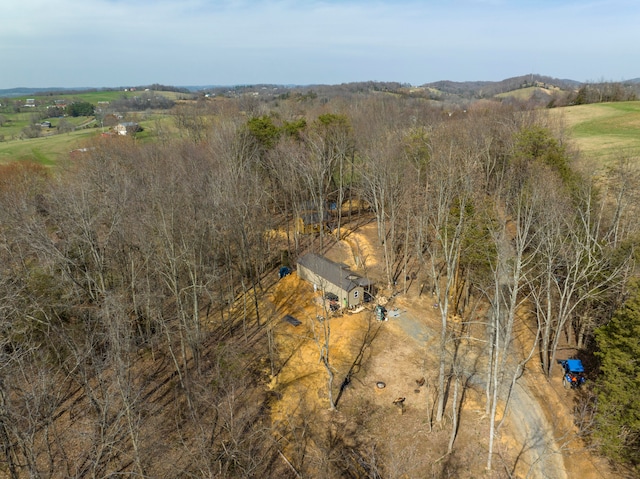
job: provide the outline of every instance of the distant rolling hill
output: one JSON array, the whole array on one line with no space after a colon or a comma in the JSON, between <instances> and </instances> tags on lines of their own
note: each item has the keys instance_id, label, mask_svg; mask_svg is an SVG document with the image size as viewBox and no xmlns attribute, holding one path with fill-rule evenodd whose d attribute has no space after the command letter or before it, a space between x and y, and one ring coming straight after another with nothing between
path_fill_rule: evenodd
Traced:
<instances>
[{"instance_id":1,"label":"distant rolling hill","mask_svg":"<svg viewBox=\"0 0 640 479\"><path fill-rule=\"evenodd\" d=\"M89 90L93 89L88 87L84 88L69 88L57 87L35 88L17 87L19 88L4 89L0 89L0 97L16 97L32 95L41 94L49 92L59 92L63 93L65 92L82 91Z\"/></svg>"},{"instance_id":2,"label":"distant rolling hill","mask_svg":"<svg viewBox=\"0 0 640 479\"><path fill-rule=\"evenodd\" d=\"M426 92L432 99L455 102L482 99L515 97L520 100L532 98L539 100L549 97L555 93L563 92L567 93L574 92L588 83L582 82L570 79L560 79L537 74L529 74L513 77L498 81L466 81L460 82L444 80L419 85L418 89ZM295 90L319 89L323 90L356 88L367 90L394 91L402 89L406 84L395 82L366 82L362 81L349 84L333 85L269 85L271 90L276 90L280 93L283 88L290 91ZM42 88L21 88L0 89L0 98L14 97L52 93L68 94L76 92L106 90L120 90L122 87L110 88L97 88L93 87L75 88L56 87ZM215 86L191 86L154 88L159 85L153 84L151 90L160 90L189 92L209 90L217 90L224 91L235 88L239 92L256 89L259 85ZM618 83L640 91L640 78L635 78ZM615 82L603 82L602 84L611 84ZM135 87L142 90L146 87Z\"/></svg>"},{"instance_id":3,"label":"distant rolling hill","mask_svg":"<svg viewBox=\"0 0 640 479\"><path fill-rule=\"evenodd\" d=\"M533 86L542 87L553 87L565 90L570 90L579 88L582 84L581 82L568 79L560 79L534 74L529 74L520 76L508 78L500 81L469 81L463 82L441 81L426 84L422 86L428 88L433 88L446 93L476 95L476 96L491 97L503 93Z\"/></svg>"},{"instance_id":4,"label":"distant rolling hill","mask_svg":"<svg viewBox=\"0 0 640 479\"><path fill-rule=\"evenodd\" d=\"M640 97L640 79L633 79L620 82L581 82L569 79L561 79L535 74L529 74L498 81L473 81L464 82L442 81L424 84L420 87L428 94L431 99L456 104L466 104L483 99L498 99L502 101L526 102L535 107L551 107L577 104L634 100Z\"/></svg>"}]
</instances>

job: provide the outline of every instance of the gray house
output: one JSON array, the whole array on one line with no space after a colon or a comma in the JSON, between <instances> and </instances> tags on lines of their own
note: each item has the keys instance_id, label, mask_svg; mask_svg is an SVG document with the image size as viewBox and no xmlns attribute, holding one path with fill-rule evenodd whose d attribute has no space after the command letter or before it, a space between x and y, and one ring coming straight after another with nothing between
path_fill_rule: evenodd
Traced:
<instances>
[{"instance_id":1,"label":"gray house","mask_svg":"<svg viewBox=\"0 0 640 479\"><path fill-rule=\"evenodd\" d=\"M298 260L297 266L298 276L303 279L313 284L315 289L319 289L326 293L332 293L338 296L341 307L353 307L358 305L364 301L364 292L371 284L369 280L360 276L353 272L345 265L333 262L322 256L313 253L309 253Z\"/></svg>"}]
</instances>

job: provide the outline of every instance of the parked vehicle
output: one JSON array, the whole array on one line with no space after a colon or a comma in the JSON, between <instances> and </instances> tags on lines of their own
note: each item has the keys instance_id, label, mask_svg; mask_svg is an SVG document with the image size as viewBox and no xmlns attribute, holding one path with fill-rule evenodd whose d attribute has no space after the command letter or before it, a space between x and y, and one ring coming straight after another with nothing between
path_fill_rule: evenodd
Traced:
<instances>
[{"instance_id":1,"label":"parked vehicle","mask_svg":"<svg viewBox=\"0 0 640 479\"><path fill-rule=\"evenodd\" d=\"M330 301L339 301L339 297L335 294L330 292L326 292L325 294L325 298Z\"/></svg>"},{"instance_id":2,"label":"parked vehicle","mask_svg":"<svg viewBox=\"0 0 640 479\"><path fill-rule=\"evenodd\" d=\"M586 382L586 378L584 374L584 368L581 361L578 359L569 359L565 360L560 360L556 361L563 367L563 386L566 388L578 389Z\"/></svg>"},{"instance_id":3,"label":"parked vehicle","mask_svg":"<svg viewBox=\"0 0 640 479\"><path fill-rule=\"evenodd\" d=\"M331 312L335 313L340 310L339 298L336 294L329 292L325 292L324 298Z\"/></svg>"}]
</instances>

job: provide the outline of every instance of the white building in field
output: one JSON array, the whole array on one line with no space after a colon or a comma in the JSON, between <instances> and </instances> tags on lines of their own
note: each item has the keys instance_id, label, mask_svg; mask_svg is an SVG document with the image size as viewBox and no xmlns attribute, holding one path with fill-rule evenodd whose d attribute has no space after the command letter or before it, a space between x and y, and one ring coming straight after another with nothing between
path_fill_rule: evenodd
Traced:
<instances>
[{"instance_id":1,"label":"white building in field","mask_svg":"<svg viewBox=\"0 0 640 479\"><path fill-rule=\"evenodd\" d=\"M114 127L114 131L119 135L126 136L126 135L135 133L140 130L140 126L134 122L123 122L118 124Z\"/></svg>"}]
</instances>

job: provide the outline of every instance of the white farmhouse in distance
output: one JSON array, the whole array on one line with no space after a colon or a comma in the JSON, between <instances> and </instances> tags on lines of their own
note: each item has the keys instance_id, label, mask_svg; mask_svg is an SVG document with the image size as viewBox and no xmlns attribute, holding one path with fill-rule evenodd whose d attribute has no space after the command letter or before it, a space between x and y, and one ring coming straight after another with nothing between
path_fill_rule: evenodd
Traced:
<instances>
[{"instance_id":1,"label":"white farmhouse in distance","mask_svg":"<svg viewBox=\"0 0 640 479\"><path fill-rule=\"evenodd\" d=\"M114 127L114 131L119 135L126 136L126 135L135 133L141 129L137 123L133 122L123 122L118 124Z\"/></svg>"}]
</instances>

